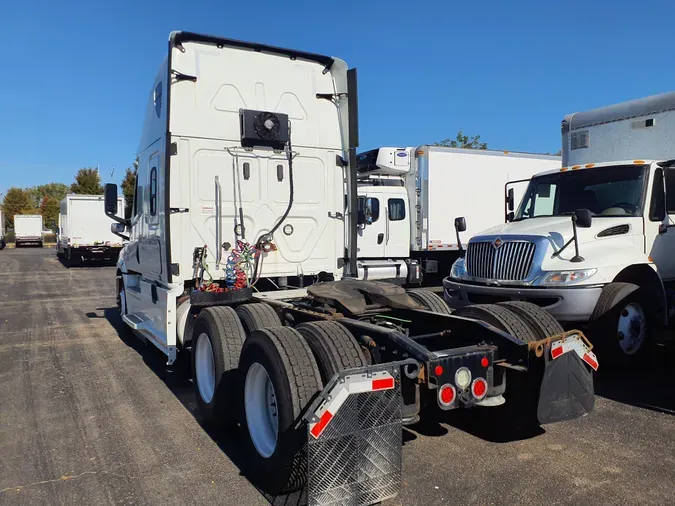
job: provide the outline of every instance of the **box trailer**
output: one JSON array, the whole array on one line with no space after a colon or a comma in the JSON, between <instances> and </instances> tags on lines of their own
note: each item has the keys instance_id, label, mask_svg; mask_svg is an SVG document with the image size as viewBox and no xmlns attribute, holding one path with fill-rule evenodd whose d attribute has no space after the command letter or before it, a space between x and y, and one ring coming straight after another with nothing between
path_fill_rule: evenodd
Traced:
<instances>
[{"instance_id":1,"label":"box trailer","mask_svg":"<svg viewBox=\"0 0 675 506\"><path fill-rule=\"evenodd\" d=\"M122 239L111 232L111 219L104 214L104 195L91 195L69 194L60 202L59 226L57 244L57 256L69 262L82 262L93 259L108 260L116 260L122 247ZM123 198L119 198L116 213L123 214L124 208Z\"/></svg>"},{"instance_id":2,"label":"box trailer","mask_svg":"<svg viewBox=\"0 0 675 506\"><path fill-rule=\"evenodd\" d=\"M494 226L469 240L466 257L456 261L450 277L444 281L446 299L454 307L511 300L529 301L544 308L565 326L588 328L593 341L605 356L621 364L634 365L644 361L654 349L655 332L675 313L672 295L675 289L675 146L675 92L663 94L567 115L562 121L562 145L564 168L535 175L529 184L525 196L510 223Z\"/></svg>"},{"instance_id":3,"label":"box trailer","mask_svg":"<svg viewBox=\"0 0 675 506\"><path fill-rule=\"evenodd\" d=\"M41 215L14 215L15 246L18 248L27 245L43 246L43 219Z\"/></svg>"},{"instance_id":4,"label":"box trailer","mask_svg":"<svg viewBox=\"0 0 675 506\"><path fill-rule=\"evenodd\" d=\"M459 256L459 245L453 222L455 216L464 215L469 228L463 236L465 241L485 228L506 217L503 197L507 182L516 180L522 183L514 186L514 199L519 200L530 178L537 172L561 167L561 156L488 150L474 150L424 145L417 147L399 148L385 147L358 154L358 179L359 206L362 212L359 222L359 268L366 279L405 281L409 285L441 286L443 278L448 275L452 264Z\"/></svg>"},{"instance_id":5,"label":"box trailer","mask_svg":"<svg viewBox=\"0 0 675 506\"><path fill-rule=\"evenodd\" d=\"M163 352L171 365L179 353L190 353L196 404L205 422L227 428L240 424L248 478L270 495L307 485L309 504L372 504L395 495L400 488L403 423L415 423L425 406L443 411L459 408L511 406L511 414L494 417L495 421L528 419L537 424L579 417L592 410L594 399L590 349L581 332L555 335L559 328L534 325L546 313L533 306L515 312L499 306L488 307L490 326L479 319L454 317L438 296L426 291L409 291L393 284L357 279L357 164L358 128L356 71L338 58L186 32L173 32L169 38L168 53L152 85L141 136L133 215L129 220L118 216L117 184L106 185L106 214L117 221L110 229L129 238L117 262L117 307L124 324Z\"/></svg>"}]
</instances>

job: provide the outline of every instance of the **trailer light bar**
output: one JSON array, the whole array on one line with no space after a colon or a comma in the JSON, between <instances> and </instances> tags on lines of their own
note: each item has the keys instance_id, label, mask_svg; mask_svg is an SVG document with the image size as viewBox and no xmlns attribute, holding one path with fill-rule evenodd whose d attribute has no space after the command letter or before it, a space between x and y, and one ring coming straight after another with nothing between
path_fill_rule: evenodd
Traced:
<instances>
[{"instance_id":1,"label":"trailer light bar","mask_svg":"<svg viewBox=\"0 0 675 506\"><path fill-rule=\"evenodd\" d=\"M315 438L319 438L348 397L353 394L394 389L395 385L394 377L386 371L374 373L370 376L363 374L345 377L344 381L337 383L329 393L328 400L319 407L314 413L316 421L309 424L310 434Z\"/></svg>"},{"instance_id":2,"label":"trailer light bar","mask_svg":"<svg viewBox=\"0 0 675 506\"><path fill-rule=\"evenodd\" d=\"M476 378L472 384L472 393L475 398L480 400L486 396L488 387L486 380L482 378Z\"/></svg>"},{"instance_id":3,"label":"trailer light bar","mask_svg":"<svg viewBox=\"0 0 675 506\"><path fill-rule=\"evenodd\" d=\"M456 392L454 387L449 384L444 384L439 390L438 398L441 405L447 407L452 405L455 400L456 396Z\"/></svg>"},{"instance_id":4,"label":"trailer light bar","mask_svg":"<svg viewBox=\"0 0 675 506\"><path fill-rule=\"evenodd\" d=\"M599 366L597 358L595 355L579 336L575 334L564 338L551 344L551 358L556 359L565 354L572 351L574 352L596 372Z\"/></svg>"}]
</instances>

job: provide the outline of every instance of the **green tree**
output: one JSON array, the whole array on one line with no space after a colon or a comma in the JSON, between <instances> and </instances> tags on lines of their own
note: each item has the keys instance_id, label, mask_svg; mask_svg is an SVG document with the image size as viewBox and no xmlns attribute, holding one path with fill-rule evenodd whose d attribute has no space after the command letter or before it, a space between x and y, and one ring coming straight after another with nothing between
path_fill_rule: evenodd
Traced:
<instances>
[{"instance_id":1,"label":"green tree","mask_svg":"<svg viewBox=\"0 0 675 506\"><path fill-rule=\"evenodd\" d=\"M104 189L101 183L100 177L97 169L88 167L89 168L80 168L75 178L75 182L71 185L70 190L73 193L77 194L100 195L104 193Z\"/></svg>"},{"instance_id":2,"label":"green tree","mask_svg":"<svg viewBox=\"0 0 675 506\"><path fill-rule=\"evenodd\" d=\"M68 185L61 183L47 183L49 184L39 185L29 189L33 201L36 208L40 206L44 198L48 196L55 199L60 202L65 197L69 190Z\"/></svg>"},{"instance_id":3,"label":"green tree","mask_svg":"<svg viewBox=\"0 0 675 506\"><path fill-rule=\"evenodd\" d=\"M58 200L54 197L48 196L44 196L40 205L40 213L43 218L44 227L51 230L55 230L57 228L60 211L60 200Z\"/></svg>"},{"instance_id":4,"label":"green tree","mask_svg":"<svg viewBox=\"0 0 675 506\"><path fill-rule=\"evenodd\" d=\"M128 167L126 170L125 176L121 184L122 190L124 196L125 202L125 218L130 219L132 211L135 187L136 177L136 166L135 165L133 169Z\"/></svg>"},{"instance_id":5,"label":"green tree","mask_svg":"<svg viewBox=\"0 0 675 506\"><path fill-rule=\"evenodd\" d=\"M476 135L471 137L465 135L461 129L453 140L449 138L433 144L439 146L456 148L477 149L485 150L489 147L486 143L480 141L480 135Z\"/></svg>"},{"instance_id":6,"label":"green tree","mask_svg":"<svg viewBox=\"0 0 675 506\"><path fill-rule=\"evenodd\" d=\"M15 215L24 214L33 214L35 210L30 192L16 187L12 187L7 191L3 200L2 206L6 227L13 228Z\"/></svg>"}]
</instances>

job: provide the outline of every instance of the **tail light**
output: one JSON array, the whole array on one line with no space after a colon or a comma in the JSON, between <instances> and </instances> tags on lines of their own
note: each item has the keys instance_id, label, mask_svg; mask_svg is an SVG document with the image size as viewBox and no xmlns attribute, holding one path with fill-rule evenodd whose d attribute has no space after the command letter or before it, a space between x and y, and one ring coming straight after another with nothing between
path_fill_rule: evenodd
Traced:
<instances>
[{"instance_id":1,"label":"tail light","mask_svg":"<svg viewBox=\"0 0 675 506\"><path fill-rule=\"evenodd\" d=\"M471 390L474 397L479 400L483 398L487 393L488 385L485 379L481 378L477 378L473 381Z\"/></svg>"},{"instance_id":2,"label":"tail light","mask_svg":"<svg viewBox=\"0 0 675 506\"><path fill-rule=\"evenodd\" d=\"M446 384L440 387L438 395L439 403L443 406L447 407L452 405L456 398L456 392L454 387L450 384Z\"/></svg>"}]
</instances>

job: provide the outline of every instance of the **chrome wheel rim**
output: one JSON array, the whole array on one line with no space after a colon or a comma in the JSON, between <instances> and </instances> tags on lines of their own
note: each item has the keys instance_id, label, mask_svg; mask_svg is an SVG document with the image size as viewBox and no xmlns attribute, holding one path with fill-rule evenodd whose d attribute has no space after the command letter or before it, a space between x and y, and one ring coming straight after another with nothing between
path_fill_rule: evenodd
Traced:
<instances>
[{"instance_id":1,"label":"chrome wheel rim","mask_svg":"<svg viewBox=\"0 0 675 506\"><path fill-rule=\"evenodd\" d=\"M629 303L620 311L617 327L617 338L622 352L627 355L633 355L638 352L643 345L646 337L647 329L647 320L644 311L640 305L635 303Z\"/></svg>"},{"instance_id":2,"label":"chrome wheel rim","mask_svg":"<svg viewBox=\"0 0 675 506\"><path fill-rule=\"evenodd\" d=\"M201 333L198 337L195 349L195 373L197 385L200 396L207 405L212 401L215 390L215 366L211 342L207 334Z\"/></svg>"},{"instance_id":3,"label":"chrome wheel rim","mask_svg":"<svg viewBox=\"0 0 675 506\"><path fill-rule=\"evenodd\" d=\"M246 418L248 430L255 449L262 457L269 458L275 451L278 438L278 413L276 397L273 385L265 368L260 363L254 363L249 369L246 376L244 392Z\"/></svg>"}]
</instances>

